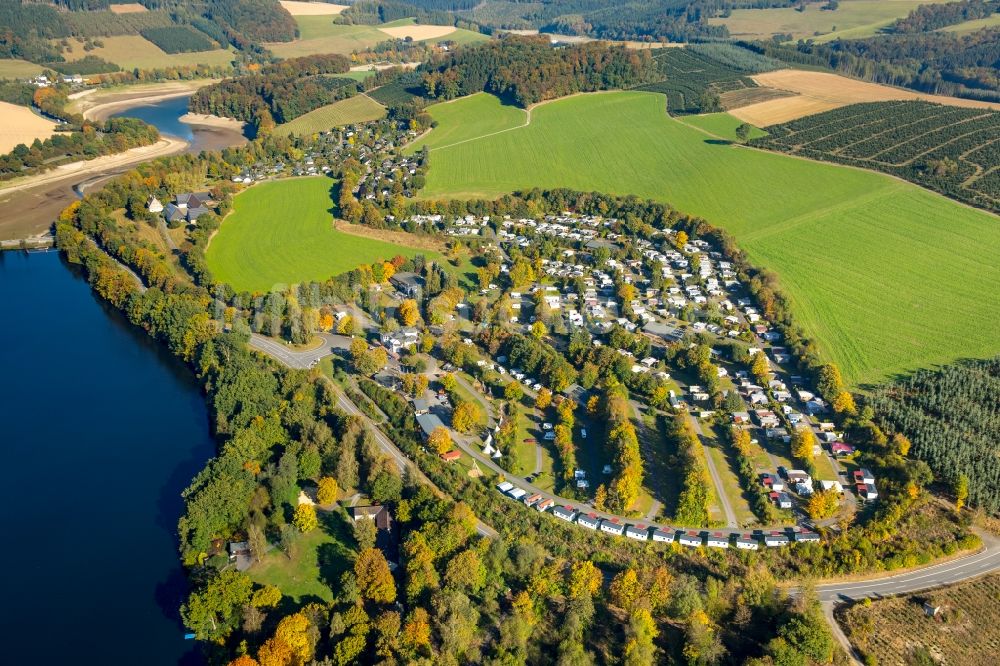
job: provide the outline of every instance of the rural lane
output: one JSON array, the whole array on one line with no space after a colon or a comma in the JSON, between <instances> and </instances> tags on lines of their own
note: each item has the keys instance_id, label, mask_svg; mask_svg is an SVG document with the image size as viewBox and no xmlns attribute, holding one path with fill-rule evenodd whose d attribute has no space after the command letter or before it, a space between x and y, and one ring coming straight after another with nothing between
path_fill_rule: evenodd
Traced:
<instances>
[{"instance_id":1,"label":"rural lane","mask_svg":"<svg viewBox=\"0 0 1000 666\"><path fill-rule=\"evenodd\" d=\"M740 526L728 497L720 475L711 456L709 455L702 438L704 435L701 425L697 418L688 412L688 416L697 434L699 444L702 448L702 454L716 490L716 494L726 519L726 523L727 527L735 528Z\"/></svg>"},{"instance_id":2,"label":"rural lane","mask_svg":"<svg viewBox=\"0 0 1000 666\"><path fill-rule=\"evenodd\" d=\"M936 587L955 583L1000 569L1000 539L991 535L980 532L984 547L978 552L945 562L920 568L912 571L875 579L818 585L816 589L821 602L842 602L917 592Z\"/></svg>"}]
</instances>

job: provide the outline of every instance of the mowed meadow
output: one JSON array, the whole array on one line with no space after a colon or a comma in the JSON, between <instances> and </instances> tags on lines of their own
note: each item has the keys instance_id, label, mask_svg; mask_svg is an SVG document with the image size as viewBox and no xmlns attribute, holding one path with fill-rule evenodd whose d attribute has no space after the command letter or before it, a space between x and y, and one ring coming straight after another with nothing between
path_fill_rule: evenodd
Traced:
<instances>
[{"instance_id":1,"label":"mowed meadow","mask_svg":"<svg viewBox=\"0 0 1000 666\"><path fill-rule=\"evenodd\" d=\"M336 231L333 226L331 188L335 182L327 177L306 177L256 184L235 197L233 210L226 218L207 249L206 258L216 280L230 284L237 291L263 292L280 285L323 280L355 268L362 264L391 259L397 255L408 257L420 254L433 258L440 257L437 253Z\"/></svg>"},{"instance_id":2,"label":"mowed meadow","mask_svg":"<svg viewBox=\"0 0 1000 666\"><path fill-rule=\"evenodd\" d=\"M881 381L896 374L965 357L994 355L1000 345L1000 293L1000 219L887 176L731 145L666 115L663 95L643 92L617 92L574 96L536 106L528 115L477 96L428 108L440 125L420 141L433 151L424 198L491 197L519 189L565 187L655 198L729 230L757 264L773 270L793 303L798 321L819 344L823 356L839 363L846 379L856 386ZM467 122L488 130L480 140L454 125ZM712 129L729 124L713 118Z\"/></svg>"}]
</instances>

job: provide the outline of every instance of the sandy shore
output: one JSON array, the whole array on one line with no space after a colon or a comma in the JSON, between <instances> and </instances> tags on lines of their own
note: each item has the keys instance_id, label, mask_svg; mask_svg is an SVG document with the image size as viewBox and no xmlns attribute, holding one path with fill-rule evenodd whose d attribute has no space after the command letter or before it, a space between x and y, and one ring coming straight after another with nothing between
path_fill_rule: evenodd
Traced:
<instances>
[{"instance_id":1,"label":"sandy shore","mask_svg":"<svg viewBox=\"0 0 1000 666\"><path fill-rule=\"evenodd\" d=\"M232 130L241 133L244 131L245 123L236 119L206 114L197 114L188 112L179 118L180 121L186 124Z\"/></svg>"},{"instance_id":2,"label":"sandy shore","mask_svg":"<svg viewBox=\"0 0 1000 666\"><path fill-rule=\"evenodd\" d=\"M149 104L177 97L189 95L200 88L215 82L212 78L207 80L169 82L131 86L108 89L100 89L86 95L81 95L74 99L73 110L82 113L86 119L104 120L115 113L142 104Z\"/></svg>"},{"instance_id":3,"label":"sandy shore","mask_svg":"<svg viewBox=\"0 0 1000 666\"><path fill-rule=\"evenodd\" d=\"M163 138L157 143L128 150L122 153L98 157L94 159L75 162L59 166L47 172L25 178L6 186L0 186L0 195L31 188L94 172L117 169L183 151L188 145L186 141L170 138Z\"/></svg>"}]
</instances>

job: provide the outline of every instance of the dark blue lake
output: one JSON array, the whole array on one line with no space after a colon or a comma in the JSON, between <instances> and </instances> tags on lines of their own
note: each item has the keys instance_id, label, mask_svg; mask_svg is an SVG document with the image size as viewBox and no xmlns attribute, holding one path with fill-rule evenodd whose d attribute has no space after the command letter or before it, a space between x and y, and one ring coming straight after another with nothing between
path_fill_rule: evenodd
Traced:
<instances>
[{"instance_id":1,"label":"dark blue lake","mask_svg":"<svg viewBox=\"0 0 1000 666\"><path fill-rule=\"evenodd\" d=\"M186 593L185 577L176 557L175 528L182 505L179 493L213 453L205 404L191 372L93 294L85 280L56 253L29 254L0 252L0 348L3 475L0 491L3 537L0 562L5 587L0 619L4 637L3 663L170 664L201 662L191 641L184 642L177 610Z\"/></svg>"},{"instance_id":2,"label":"dark blue lake","mask_svg":"<svg viewBox=\"0 0 1000 666\"><path fill-rule=\"evenodd\" d=\"M140 119L157 127L161 134L167 135L189 141L193 141L195 135L190 125L182 122L178 119L187 113L189 99L188 95L164 100L149 105L132 107L118 113L113 114L112 117L132 117Z\"/></svg>"}]
</instances>

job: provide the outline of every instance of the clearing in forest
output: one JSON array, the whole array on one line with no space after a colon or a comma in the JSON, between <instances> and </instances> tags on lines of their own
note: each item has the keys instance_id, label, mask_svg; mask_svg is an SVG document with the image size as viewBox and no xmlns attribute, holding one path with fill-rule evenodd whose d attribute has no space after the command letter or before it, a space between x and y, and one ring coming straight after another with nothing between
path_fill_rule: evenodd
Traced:
<instances>
[{"instance_id":1,"label":"clearing in forest","mask_svg":"<svg viewBox=\"0 0 1000 666\"><path fill-rule=\"evenodd\" d=\"M263 292L279 285L323 280L356 268L361 264L390 259L398 255L409 257L421 254L433 259L441 256L434 252L335 231L333 224L331 189L336 183L327 177L310 177L273 181L255 185L234 198L233 212L227 217L208 247L206 258L215 278L239 291Z\"/></svg>"},{"instance_id":2,"label":"clearing in forest","mask_svg":"<svg viewBox=\"0 0 1000 666\"><path fill-rule=\"evenodd\" d=\"M989 285L1000 284L1000 227L995 216L963 206L923 188L872 172L820 163L727 144L665 115L663 95L639 92L614 92L565 98L533 108L529 125L472 140L453 125L466 122L488 125L483 101L476 96L428 108L440 125L425 137L432 153L424 198L495 197L518 189L564 187L654 198L729 230L755 263L775 271L799 323L816 342L823 357L837 362L852 385L880 381L901 372L966 357L994 355L1000 345L995 316L1000 294ZM451 133L452 139L434 148L436 132Z\"/></svg>"},{"instance_id":3,"label":"clearing in forest","mask_svg":"<svg viewBox=\"0 0 1000 666\"><path fill-rule=\"evenodd\" d=\"M119 14L144 13L149 10L143 5L139 3L123 3L121 4L111 4L108 8L112 13Z\"/></svg>"},{"instance_id":4,"label":"clearing in forest","mask_svg":"<svg viewBox=\"0 0 1000 666\"><path fill-rule=\"evenodd\" d=\"M322 2L308 2L293 0L280 0L281 6L293 16L325 16L338 15L344 11L349 6Z\"/></svg>"},{"instance_id":5,"label":"clearing in forest","mask_svg":"<svg viewBox=\"0 0 1000 666\"><path fill-rule=\"evenodd\" d=\"M277 127L274 132L292 134L310 134L345 125L365 122L385 117L386 109L366 95L359 94L352 97L320 107L309 112Z\"/></svg>"},{"instance_id":6,"label":"clearing in forest","mask_svg":"<svg viewBox=\"0 0 1000 666\"><path fill-rule=\"evenodd\" d=\"M415 41L419 41L433 39L438 39L447 36L457 29L453 26L423 25L417 24L412 25L389 27L379 27L380 31L396 39L404 39L409 38Z\"/></svg>"},{"instance_id":7,"label":"clearing in forest","mask_svg":"<svg viewBox=\"0 0 1000 666\"><path fill-rule=\"evenodd\" d=\"M797 95L762 102L730 110L731 114L751 124L761 127L786 122L855 103L895 100L921 100L959 107L1000 109L1000 104L960 98L927 94L853 79L830 73L786 69L752 75L753 80L760 86L789 92Z\"/></svg>"},{"instance_id":8,"label":"clearing in forest","mask_svg":"<svg viewBox=\"0 0 1000 666\"><path fill-rule=\"evenodd\" d=\"M8 153L20 144L31 145L35 139L43 140L49 137L54 133L57 124L33 112L27 107L0 101L0 154Z\"/></svg>"}]
</instances>

